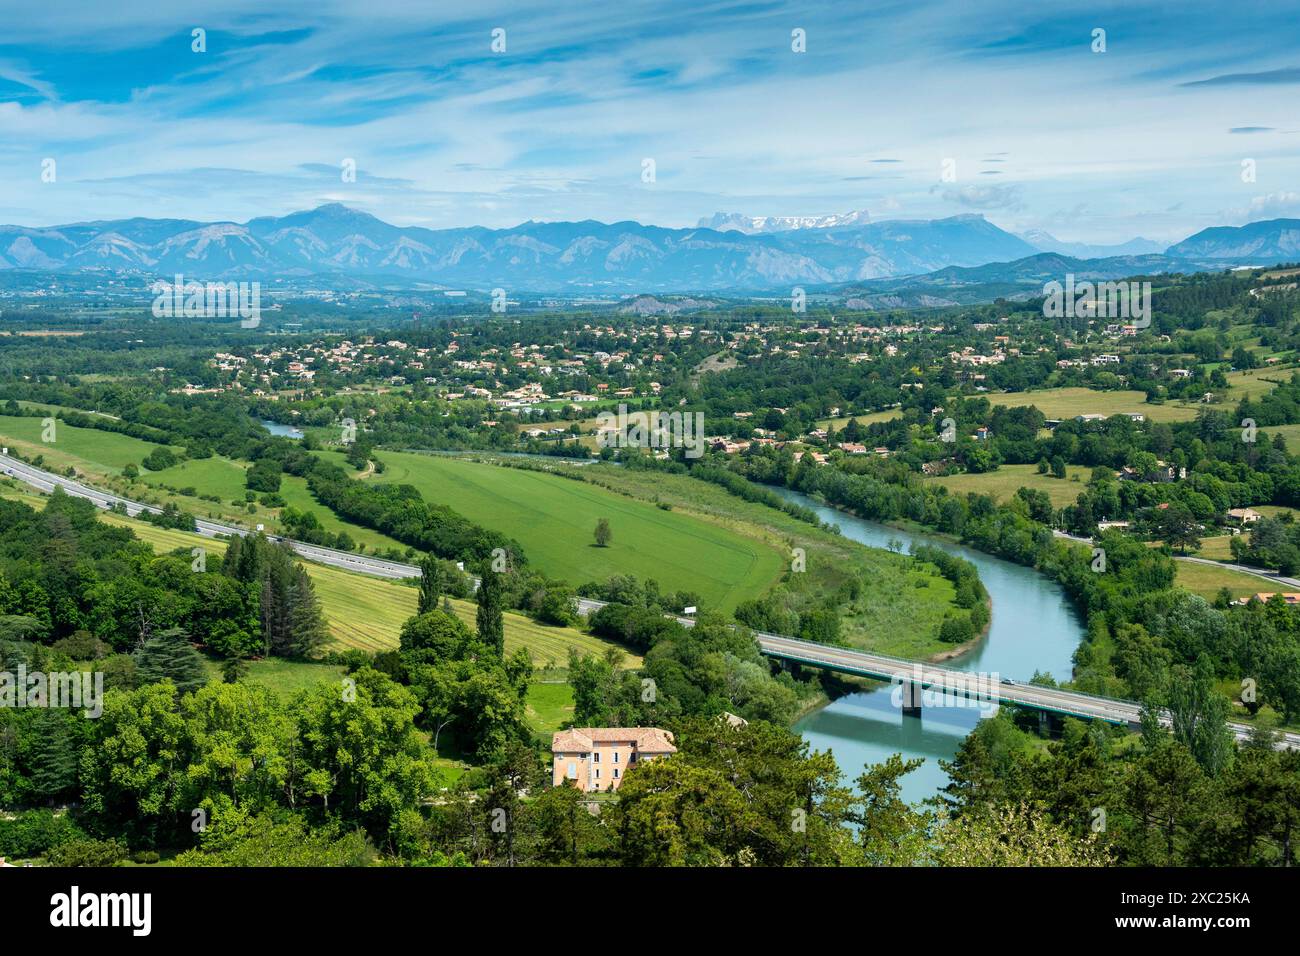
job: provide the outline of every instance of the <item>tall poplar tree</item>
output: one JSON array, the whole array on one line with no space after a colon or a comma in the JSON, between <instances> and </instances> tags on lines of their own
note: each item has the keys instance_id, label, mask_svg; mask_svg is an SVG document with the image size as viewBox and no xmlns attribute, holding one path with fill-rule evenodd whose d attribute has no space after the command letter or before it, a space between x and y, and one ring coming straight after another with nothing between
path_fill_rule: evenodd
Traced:
<instances>
[{"instance_id":1,"label":"tall poplar tree","mask_svg":"<svg viewBox=\"0 0 1300 956\"><path fill-rule=\"evenodd\" d=\"M442 575L441 568L436 557L431 554L427 554L420 564L421 572L417 610L417 614L423 614L438 608L442 582Z\"/></svg>"},{"instance_id":2,"label":"tall poplar tree","mask_svg":"<svg viewBox=\"0 0 1300 956\"><path fill-rule=\"evenodd\" d=\"M484 562L480 568L480 584L476 594L477 605L476 624L477 634L481 642L496 649L498 656L504 659L504 621L502 605L502 583L500 573L493 571L489 562Z\"/></svg>"}]
</instances>

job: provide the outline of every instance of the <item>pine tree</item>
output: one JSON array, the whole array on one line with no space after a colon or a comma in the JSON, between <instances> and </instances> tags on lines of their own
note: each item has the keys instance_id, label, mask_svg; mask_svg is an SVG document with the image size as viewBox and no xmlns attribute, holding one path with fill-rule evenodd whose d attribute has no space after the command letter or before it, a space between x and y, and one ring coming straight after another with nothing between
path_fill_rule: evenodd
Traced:
<instances>
[{"instance_id":1,"label":"pine tree","mask_svg":"<svg viewBox=\"0 0 1300 956\"><path fill-rule=\"evenodd\" d=\"M140 684L155 683L169 677L181 692L193 691L203 686L207 681L207 673L203 658L191 644L185 631L179 628L170 628L157 633L146 641L134 655L137 671L137 679Z\"/></svg>"},{"instance_id":2,"label":"pine tree","mask_svg":"<svg viewBox=\"0 0 1300 956\"><path fill-rule=\"evenodd\" d=\"M422 614L437 609L442 585L441 574L441 568L436 558L430 554L425 557L421 563L421 576L417 610L417 614Z\"/></svg>"},{"instance_id":3,"label":"pine tree","mask_svg":"<svg viewBox=\"0 0 1300 956\"><path fill-rule=\"evenodd\" d=\"M328 638L327 624L314 585L305 569L300 565L295 565L294 579L289 591L289 625L288 644L291 655L300 658L310 657Z\"/></svg>"},{"instance_id":4,"label":"pine tree","mask_svg":"<svg viewBox=\"0 0 1300 956\"><path fill-rule=\"evenodd\" d=\"M34 795L52 802L77 787L78 758L70 722L69 712L62 710L47 710L42 712L37 725L37 732L33 737L33 752L31 756L31 784Z\"/></svg>"},{"instance_id":5,"label":"pine tree","mask_svg":"<svg viewBox=\"0 0 1300 956\"><path fill-rule=\"evenodd\" d=\"M485 562L480 570L480 583L476 596L478 608L476 615L476 627L479 640L497 651L499 657L504 658L504 620L502 606L502 582L499 573L492 570L490 564Z\"/></svg>"}]
</instances>

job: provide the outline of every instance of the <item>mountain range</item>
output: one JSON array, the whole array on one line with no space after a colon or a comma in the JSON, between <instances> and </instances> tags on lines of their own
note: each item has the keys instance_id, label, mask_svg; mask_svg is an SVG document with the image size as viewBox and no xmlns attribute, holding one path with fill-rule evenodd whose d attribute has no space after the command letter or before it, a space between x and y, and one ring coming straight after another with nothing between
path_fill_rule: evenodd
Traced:
<instances>
[{"instance_id":1,"label":"mountain range","mask_svg":"<svg viewBox=\"0 0 1300 956\"><path fill-rule=\"evenodd\" d=\"M744 217L722 213L697 228L666 228L633 222L527 222L507 229L397 227L363 212L335 203L281 217L258 217L244 223L138 218L39 228L0 225L0 271L133 273L168 278L180 272L188 279L363 279L430 289L501 289L545 293L727 292L787 290L794 285L822 288L921 281L938 288L994 283L1024 284L1051 264L1099 261L1091 252L1106 252L1104 272L1126 267L1130 272L1219 268L1238 263L1263 264L1300 258L1300 220L1277 220L1204 230L1156 255L1147 239L1109 248L1059 242L1043 232L1019 237L974 214L941 219L868 221L865 211L834 217ZM1049 239L1055 260L1039 260ZM984 270L976 277L960 270Z\"/></svg>"}]
</instances>

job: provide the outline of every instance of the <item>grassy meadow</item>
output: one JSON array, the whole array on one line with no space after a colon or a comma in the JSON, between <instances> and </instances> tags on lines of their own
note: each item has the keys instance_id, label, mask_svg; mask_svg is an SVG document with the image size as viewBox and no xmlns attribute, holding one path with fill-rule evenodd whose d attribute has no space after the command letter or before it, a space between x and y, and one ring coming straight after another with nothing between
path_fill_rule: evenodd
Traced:
<instances>
[{"instance_id":1,"label":"grassy meadow","mask_svg":"<svg viewBox=\"0 0 1300 956\"><path fill-rule=\"evenodd\" d=\"M1265 578L1227 568L1186 561L1176 561L1176 584L1212 601L1224 587L1228 588L1236 599L1251 594L1280 590L1281 586Z\"/></svg>"},{"instance_id":2,"label":"grassy meadow","mask_svg":"<svg viewBox=\"0 0 1300 956\"><path fill-rule=\"evenodd\" d=\"M659 509L652 501L616 494L605 488L544 473L440 456L390 452L378 452L387 469L371 481L410 483L430 502L446 504L472 520L516 538L524 548L530 563L552 576L578 584L623 573L658 581L664 590L694 590L709 607L730 611L741 601L761 595L780 575L786 559L781 549L695 516ZM599 518L608 518L614 536L608 548L595 547L593 533Z\"/></svg>"},{"instance_id":3,"label":"grassy meadow","mask_svg":"<svg viewBox=\"0 0 1300 956\"><path fill-rule=\"evenodd\" d=\"M992 495L1001 502L1012 498L1022 486L1047 493L1056 509L1072 504L1083 491L1090 476L1090 469L1082 466L1067 466L1067 477L1063 479L1039 474L1036 465L1003 465L994 471L978 474L966 473L943 477L926 478L925 481L940 484L957 494L975 493Z\"/></svg>"},{"instance_id":4,"label":"grassy meadow","mask_svg":"<svg viewBox=\"0 0 1300 956\"><path fill-rule=\"evenodd\" d=\"M54 424L54 442L43 442L43 419L18 416L0 415L0 443L30 458L42 455L49 470L62 470L72 466L81 472L106 476L120 475L126 464L137 464L159 446L129 436L87 428L76 427L57 420Z\"/></svg>"}]
</instances>

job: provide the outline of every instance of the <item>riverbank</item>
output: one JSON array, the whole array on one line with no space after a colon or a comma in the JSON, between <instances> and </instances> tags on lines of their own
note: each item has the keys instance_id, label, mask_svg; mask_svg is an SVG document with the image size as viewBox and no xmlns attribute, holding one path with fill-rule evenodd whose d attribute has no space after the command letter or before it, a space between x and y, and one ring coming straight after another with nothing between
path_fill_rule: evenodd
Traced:
<instances>
[{"instance_id":1,"label":"riverbank","mask_svg":"<svg viewBox=\"0 0 1300 956\"><path fill-rule=\"evenodd\" d=\"M931 545L957 554L976 565L994 610L983 638L940 652L962 670L986 674L997 680L1004 676L1027 681L1040 672L1067 679L1073 670L1072 655L1084 638L1084 625L1061 585L1036 570L976 551L944 536L908 527L871 522L786 488L780 493L795 503L812 508L825 523L837 526L841 535L872 547ZM814 750L829 750L851 780L864 765L883 762L895 754L924 761L920 768L902 779L902 797L913 804L937 796L950 781L940 762L951 761L980 716L973 708L929 707L919 716L904 715L896 705L889 684L877 683L837 695L833 686L824 707L807 707L793 727Z\"/></svg>"}]
</instances>

